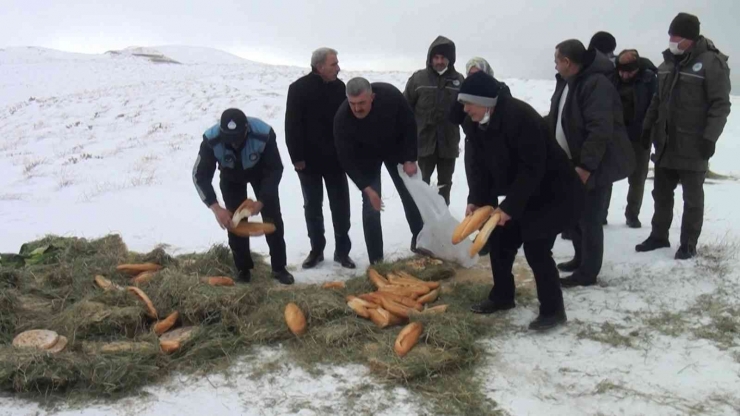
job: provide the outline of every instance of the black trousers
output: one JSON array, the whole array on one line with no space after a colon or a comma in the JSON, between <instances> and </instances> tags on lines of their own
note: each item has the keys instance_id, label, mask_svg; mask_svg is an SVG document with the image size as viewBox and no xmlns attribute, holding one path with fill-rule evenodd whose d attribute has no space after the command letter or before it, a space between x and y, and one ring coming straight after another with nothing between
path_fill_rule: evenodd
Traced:
<instances>
[{"instance_id":1,"label":"black trousers","mask_svg":"<svg viewBox=\"0 0 740 416\"><path fill-rule=\"evenodd\" d=\"M643 145L638 142L632 142L632 145L636 160L636 167L632 174L628 177L629 189L627 197L627 206L625 212L625 217L629 219L638 219L643 200L645 184L649 167L650 153L650 149L646 149Z\"/></svg>"},{"instance_id":2,"label":"black trousers","mask_svg":"<svg viewBox=\"0 0 740 416\"><path fill-rule=\"evenodd\" d=\"M275 232L266 236L271 258L271 265L273 270L283 270L286 265L286 247L284 239L284 225L280 208L279 195L271 200L262 200L263 207L261 214L264 222L274 224L276 228ZM241 237L229 232L228 239L237 271L250 270L255 267L250 253L250 241L248 237ZM235 183L221 180L220 187L226 207L231 213L238 208L247 197L247 183ZM251 181L251 185L255 194L259 194L261 187L260 181Z\"/></svg>"},{"instance_id":3,"label":"black trousers","mask_svg":"<svg viewBox=\"0 0 740 416\"><path fill-rule=\"evenodd\" d=\"M308 235L312 252L323 252L326 244L323 210L323 191L325 183L331 212L336 246L335 254L341 257L347 256L351 248L351 242L348 234L350 227L350 202L347 176L343 171L322 173L299 171L298 175L301 185L304 202L304 211Z\"/></svg>"},{"instance_id":4,"label":"black trousers","mask_svg":"<svg viewBox=\"0 0 740 416\"><path fill-rule=\"evenodd\" d=\"M437 182L439 189L439 194L444 198L448 207L450 203L450 195L453 175L455 170L456 158L440 158L436 150L434 154L419 158L418 162L422 175L423 181L429 184L433 173L437 168Z\"/></svg>"},{"instance_id":5,"label":"black trousers","mask_svg":"<svg viewBox=\"0 0 740 416\"><path fill-rule=\"evenodd\" d=\"M575 253L575 260L581 264L574 273L574 277L581 281L588 282L594 282L597 278L603 263L604 235L602 223L611 192L612 186L601 186L586 191L584 209L577 227L572 228L572 241Z\"/></svg>"},{"instance_id":6,"label":"black trousers","mask_svg":"<svg viewBox=\"0 0 740 416\"><path fill-rule=\"evenodd\" d=\"M706 175L706 171L677 170L655 167L654 189L652 193L654 201L654 211L651 236L660 239L668 240L670 227L673 219L674 191L680 181L682 186L684 206L681 229L680 244L685 245L696 246L703 226L704 202L704 195L703 186Z\"/></svg>"},{"instance_id":7,"label":"black trousers","mask_svg":"<svg viewBox=\"0 0 740 416\"><path fill-rule=\"evenodd\" d=\"M511 303L515 298L515 282L512 270L518 249L523 245L526 259L534 275L540 307L540 314L545 315L554 314L564 307L558 272L555 262L552 256L552 249L557 235L541 239L528 241L522 240L520 223L511 219L504 227L499 227L493 231L489 240L490 252L490 259L492 266L494 285L489 294L489 299L496 302Z\"/></svg>"},{"instance_id":8,"label":"black trousers","mask_svg":"<svg viewBox=\"0 0 740 416\"><path fill-rule=\"evenodd\" d=\"M381 220L381 213L373 208L365 192L362 192L363 204L363 227L366 245L370 262L372 263L383 259L383 240ZM415 244L416 238L423 227L423 220L416 204L404 184L397 170L395 163L387 163L386 161L385 165L393 181L395 187L401 199L407 222L412 233L412 244ZM370 186L374 190L381 196L381 171L379 167Z\"/></svg>"}]
</instances>

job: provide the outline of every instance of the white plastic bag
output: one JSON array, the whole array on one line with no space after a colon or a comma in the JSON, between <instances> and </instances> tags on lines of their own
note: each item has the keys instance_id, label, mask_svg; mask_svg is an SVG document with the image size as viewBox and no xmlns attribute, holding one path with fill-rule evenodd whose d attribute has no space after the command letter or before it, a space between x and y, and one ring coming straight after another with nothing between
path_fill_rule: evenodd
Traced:
<instances>
[{"instance_id":1,"label":"white plastic bag","mask_svg":"<svg viewBox=\"0 0 740 416\"><path fill-rule=\"evenodd\" d=\"M398 164L397 168L402 179L411 196L414 200L421 214L424 224L423 228L417 238L417 248L431 252L435 258L457 263L462 267L469 268L477 264L479 256L470 257L469 252L472 242L468 239L454 246L451 241L454 230L461 223L452 216L444 199L437 190L424 182L418 169L416 174L410 177L403 171L403 165Z\"/></svg>"}]
</instances>

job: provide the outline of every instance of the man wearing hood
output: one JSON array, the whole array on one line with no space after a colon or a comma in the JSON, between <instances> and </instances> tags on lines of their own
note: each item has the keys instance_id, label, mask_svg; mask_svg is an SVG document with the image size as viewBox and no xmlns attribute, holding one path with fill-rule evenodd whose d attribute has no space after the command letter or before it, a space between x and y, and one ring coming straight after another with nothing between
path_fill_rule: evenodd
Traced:
<instances>
[{"instance_id":1,"label":"man wearing hood","mask_svg":"<svg viewBox=\"0 0 740 416\"><path fill-rule=\"evenodd\" d=\"M533 330L543 330L565 323L566 317L558 274L552 255L552 249L557 235L565 227L574 225L583 206L584 189L566 154L553 139L543 118L529 105L515 98L496 80L484 72L476 72L464 81L458 99L464 106L466 117L462 125L467 137L465 157L469 190L467 216L480 206L492 205L501 217L489 240L490 256L494 285L486 300L471 307L472 312L489 314L515 307L515 284L512 267L519 248L523 246L526 259L534 274L540 306L539 315L528 327ZM499 196L504 196L503 202L498 203Z\"/></svg>"},{"instance_id":2,"label":"man wearing hood","mask_svg":"<svg viewBox=\"0 0 740 416\"><path fill-rule=\"evenodd\" d=\"M456 50L454 42L442 36L438 36L428 49L426 68L415 72L409 79L405 88L404 94L414 112L418 131L418 162L424 182L429 183L436 167L439 192L449 206L450 194L456 159L459 155L460 128L449 121L449 111L455 101L464 77L455 70Z\"/></svg>"},{"instance_id":3,"label":"man wearing hood","mask_svg":"<svg viewBox=\"0 0 740 416\"><path fill-rule=\"evenodd\" d=\"M565 151L586 189L584 210L578 226L573 228L572 233L575 255L572 260L558 265L559 270L574 273L561 280L562 287L585 286L595 284L603 262L603 230L602 223L611 185L617 181L625 178L634 171L635 159L624 124L620 97L610 78L614 73L614 66L606 56L594 49L587 51L580 41L573 39L558 44L555 51L556 77L557 82L548 117L550 128L558 143Z\"/></svg>"},{"instance_id":4,"label":"man wearing hood","mask_svg":"<svg viewBox=\"0 0 740 416\"><path fill-rule=\"evenodd\" d=\"M658 69L658 89L653 98L643 125L643 135L652 139L655 149L652 159L655 164L654 197L654 215L652 221L652 232L646 240L636 246L636 251L644 252L670 246L669 229L673 219L674 191L678 183L682 184L684 205L679 248L675 255L675 259L688 259L696 256L696 247L703 223L704 203L703 185L710 158L714 155L716 143L722 133L730 111L731 103L729 97L731 87L727 57L716 48L712 41L700 35L700 22L696 16L680 12L669 26L669 47L663 54L665 60Z\"/></svg>"}]
</instances>

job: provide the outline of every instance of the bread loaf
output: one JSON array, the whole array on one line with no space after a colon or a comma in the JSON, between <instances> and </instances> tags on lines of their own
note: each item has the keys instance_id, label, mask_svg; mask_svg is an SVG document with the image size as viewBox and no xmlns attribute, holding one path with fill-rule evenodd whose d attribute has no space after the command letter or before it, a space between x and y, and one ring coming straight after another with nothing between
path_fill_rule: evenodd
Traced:
<instances>
[{"instance_id":1,"label":"bread loaf","mask_svg":"<svg viewBox=\"0 0 740 416\"><path fill-rule=\"evenodd\" d=\"M404 271L399 271L395 273L399 276L395 279L401 284L414 285L423 285L428 287L433 290L438 288L441 284L439 282L425 281L418 278Z\"/></svg>"},{"instance_id":2,"label":"bread loaf","mask_svg":"<svg viewBox=\"0 0 740 416\"><path fill-rule=\"evenodd\" d=\"M254 211L254 207L255 201L251 199L247 198L235 211L232 217L232 227L237 227L244 218L249 218Z\"/></svg>"},{"instance_id":3,"label":"bread loaf","mask_svg":"<svg viewBox=\"0 0 740 416\"><path fill-rule=\"evenodd\" d=\"M224 276L212 276L210 277L206 277L200 280L203 282L211 286L233 286L236 284L232 278Z\"/></svg>"},{"instance_id":4,"label":"bread loaf","mask_svg":"<svg viewBox=\"0 0 740 416\"><path fill-rule=\"evenodd\" d=\"M179 312L175 311L164 319L156 323L153 327L153 332L158 336L162 335L171 329L176 323L179 317Z\"/></svg>"},{"instance_id":5,"label":"bread loaf","mask_svg":"<svg viewBox=\"0 0 740 416\"><path fill-rule=\"evenodd\" d=\"M322 285L323 290L324 289L344 289L346 286L344 282L342 281L337 281L333 282L327 282Z\"/></svg>"},{"instance_id":6,"label":"bread loaf","mask_svg":"<svg viewBox=\"0 0 740 416\"><path fill-rule=\"evenodd\" d=\"M271 234L276 231L276 226L271 223L251 222L243 221L234 227L230 230L232 233L242 237L248 237L261 236L267 234Z\"/></svg>"},{"instance_id":7,"label":"bread loaf","mask_svg":"<svg viewBox=\"0 0 740 416\"><path fill-rule=\"evenodd\" d=\"M420 297L417 301L421 304L425 304L430 303L436 301L439 295L439 291L440 290L436 289L425 295Z\"/></svg>"},{"instance_id":8,"label":"bread loaf","mask_svg":"<svg viewBox=\"0 0 740 416\"><path fill-rule=\"evenodd\" d=\"M390 284L388 280L379 273L372 267L367 269L368 278L373 285L377 288L382 288L380 287L386 286Z\"/></svg>"},{"instance_id":9,"label":"bread loaf","mask_svg":"<svg viewBox=\"0 0 740 416\"><path fill-rule=\"evenodd\" d=\"M386 297L381 297L381 303L382 307L389 312L397 316L404 318L409 318L409 314L410 314L409 310L410 308L399 303L393 300Z\"/></svg>"},{"instance_id":10,"label":"bread loaf","mask_svg":"<svg viewBox=\"0 0 740 416\"><path fill-rule=\"evenodd\" d=\"M304 314L296 304L291 302L292 303L287 304L284 313L286 322L289 328L294 335L299 336L303 335L306 330L306 320Z\"/></svg>"},{"instance_id":11,"label":"bread loaf","mask_svg":"<svg viewBox=\"0 0 740 416\"><path fill-rule=\"evenodd\" d=\"M468 215L469 220L462 223L458 226L453 234L453 239L457 238L458 243L461 242L477 230L478 231L495 210L493 206L487 205L489 206L484 206L477 209L469 216Z\"/></svg>"},{"instance_id":12,"label":"bread loaf","mask_svg":"<svg viewBox=\"0 0 740 416\"><path fill-rule=\"evenodd\" d=\"M147 310L147 314L150 318L154 319L158 318L156 309L151 301L147 295L140 289L136 287L127 287L127 291L133 294L137 297L144 303Z\"/></svg>"},{"instance_id":13,"label":"bread loaf","mask_svg":"<svg viewBox=\"0 0 740 416\"><path fill-rule=\"evenodd\" d=\"M412 322L402 329L396 339L394 346L394 350L399 357L405 356L417 343L423 331L423 326L421 322Z\"/></svg>"},{"instance_id":14,"label":"bread loaf","mask_svg":"<svg viewBox=\"0 0 740 416\"><path fill-rule=\"evenodd\" d=\"M359 316L368 320L370 316L366 306L365 305L369 303L359 298L352 296L350 300L348 300L347 305Z\"/></svg>"},{"instance_id":15,"label":"bread loaf","mask_svg":"<svg viewBox=\"0 0 740 416\"><path fill-rule=\"evenodd\" d=\"M28 330L17 335L13 340L12 345L17 348L33 348L43 350L47 350L55 346L60 338L59 334L54 331L48 330Z\"/></svg>"},{"instance_id":16,"label":"bread loaf","mask_svg":"<svg viewBox=\"0 0 740 416\"><path fill-rule=\"evenodd\" d=\"M147 283L152 280L156 273L155 271L147 271L140 273L134 277L133 282L136 285L142 285Z\"/></svg>"},{"instance_id":17,"label":"bread loaf","mask_svg":"<svg viewBox=\"0 0 740 416\"><path fill-rule=\"evenodd\" d=\"M161 270L162 266L158 264L152 263L141 263L139 264L122 264L116 267L116 270L130 275L135 276L141 273L150 271L152 272Z\"/></svg>"},{"instance_id":18,"label":"bread loaf","mask_svg":"<svg viewBox=\"0 0 740 416\"><path fill-rule=\"evenodd\" d=\"M483 247L487 242L489 238L492 231L494 230L500 219L500 214L497 213L491 216L485 224L477 236L474 242L471 246L469 254L471 258L475 256Z\"/></svg>"},{"instance_id":19,"label":"bread loaf","mask_svg":"<svg viewBox=\"0 0 740 416\"><path fill-rule=\"evenodd\" d=\"M381 307L374 309L368 309L371 321L376 324L379 328L384 328L401 324L407 320L393 314L386 310Z\"/></svg>"}]
</instances>

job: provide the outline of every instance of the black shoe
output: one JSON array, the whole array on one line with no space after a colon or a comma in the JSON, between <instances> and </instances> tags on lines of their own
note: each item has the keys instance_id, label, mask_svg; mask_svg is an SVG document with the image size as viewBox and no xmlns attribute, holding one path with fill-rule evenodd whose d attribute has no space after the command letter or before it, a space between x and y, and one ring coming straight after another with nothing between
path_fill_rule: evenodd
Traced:
<instances>
[{"instance_id":1,"label":"black shoe","mask_svg":"<svg viewBox=\"0 0 740 416\"><path fill-rule=\"evenodd\" d=\"M315 268L321 261L323 263L324 257L322 252L317 252L311 251L301 266L305 269Z\"/></svg>"},{"instance_id":2,"label":"black shoe","mask_svg":"<svg viewBox=\"0 0 740 416\"><path fill-rule=\"evenodd\" d=\"M334 257L334 261L340 263L342 267L350 269L355 269L356 265L348 255L344 256L339 256L335 254Z\"/></svg>"},{"instance_id":3,"label":"black shoe","mask_svg":"<svg viewBox=\"0 0 740 416\"><path fill-rule=\"evenodd\" d=\"M572 233L570 230L566 230L561 233L561 238L564 240L572 240Z\"/></svg>"},{"instance_id":4,"label":"black shoe","mask_svg":"<svg viewBox=\"0 0 740 416\"><path fill-rule=\"evenodd\" d=\"M635 250L638 252L646 252L651 251L662 248L670 247L670 242L666 240L658 239L650 236L643 242L635 246Z\"/></svg>"},{"instance_id":5,"label":"black shoe","mask_svg":"<svg viewBox=\"0 0 740 416\"><path fill-rule=\"evenodd\" d=\"M417 246L416 237L412 237L412 239L410 247L410 251L411 251L416 254L419 254L419 249L418 251Z\"/></svg>"},{"instance_id":6,"label":"black shoe","mask_svg":"<svg viewBox=\"0 0 740 416\"><path fill-rule=\"evenodd\" d=\"M641 222L636 218L629 218L629 216L626 220L626 225L630 228L641 228Z\"/></svg>"},{"instance_id":7,"label":"black shoe","mask_svg":"<svg viewBox=\"0 0 740 416\"><path fill-rule=\"evenodd\" d=\"M249 283L251 280L251 271L249 270L243 270L238 273L237 280L238 282Z\"/></svg>"},{"instance_id":8,"label":"black shoe","mask_svg":"<svg viewBox=\"0 0 740 416\"><path fill-rule=\"evenodd\" d=\"M680 260L685 260L690 259L696 256L697 252L696 251L696 247L691 245L682 244L678 249L675 255L675 259Z\"/></svg>"},{"instance_id":9,"label":"black shoe","mask_svg":"<svg viewBox=\"0 0 740 416\"><path fill-rule=\"evenodd\" d=\"M294 283L294 278L292 274L285 269L284 268L280 270L273 270L272 275L272 276L282 284L286 285L290 285Z\"/></svg>"},{"instance_id":10,"label":"black shoe","mask_svg":"<svg viewBox=\"0 0 740 416\"><path fill-rule=\"evenodd\" d=\"M557 269L563 272L573 272L579 268L581 263L579 259L574 258L571 260L566 262L560 263L557 264Z\"/></svg>"},{"instance_id":11,"label":"black shoe","mask_svg":"<svg viewBox=\"0 0 740 416\"><path fill-rule=\"evenodd\" d=\"M513 301L509 302L498 302L487 299L479 303L471 306L470 310L475 313L482 314L490 314L499 311L507 310L515 308L515 304Z\"/></svg>"},{"instance_id":12,"label":"black shoe","mask_svg":"<svg viewBox=\"0 0 740 416\"><path fill-rule=\"evenodd\" d=\"M598 282L595 280L591 281L587 281L580 278L577 275L573 274L560 279L561 287L565 288L569 288L579 286L589 286L594 285Z\"/></svg>"},{"instance_id":13,"label":"black shoe","mask_svg":"<svg viewBox=\"0 0 740 416\"><path fill-rule=\"evenodd\" d=\"M563 324L567 321L567 317L564 310L562 309L554 314L544 315L540 314L538 317L529 324L529 330L540 331L550 329Z\"/></svg>"}]
</instances>

